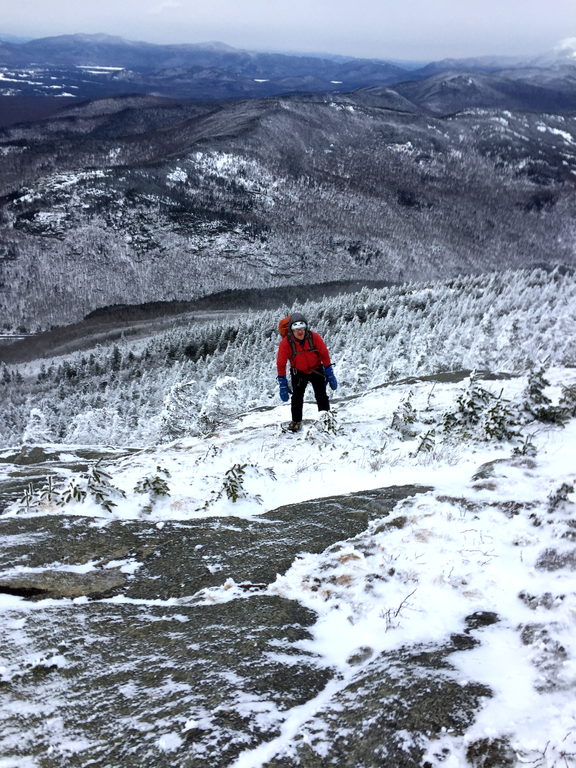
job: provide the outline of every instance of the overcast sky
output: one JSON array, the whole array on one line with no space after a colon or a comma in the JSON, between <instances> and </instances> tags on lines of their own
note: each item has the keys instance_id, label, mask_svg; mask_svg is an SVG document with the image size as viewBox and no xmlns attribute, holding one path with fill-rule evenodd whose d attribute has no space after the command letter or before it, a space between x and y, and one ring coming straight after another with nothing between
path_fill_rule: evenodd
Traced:
<instances>
[{"instance_id":1,"label":"overcast sky","mask_svg":"<svg viewBox=\"0 0 576 768\"><path fill-rule=\"evenodd\" d=\"M130 39L162 43L188 43L220 41L236 47L262 50L320 52L369 57L424 60L496 54L529 55L547 52L567 38L576 38L576 0L17 0L0 0L0 33L36 37L80 32L91 33L102 32Z\"/></svg>"}]
</instances>

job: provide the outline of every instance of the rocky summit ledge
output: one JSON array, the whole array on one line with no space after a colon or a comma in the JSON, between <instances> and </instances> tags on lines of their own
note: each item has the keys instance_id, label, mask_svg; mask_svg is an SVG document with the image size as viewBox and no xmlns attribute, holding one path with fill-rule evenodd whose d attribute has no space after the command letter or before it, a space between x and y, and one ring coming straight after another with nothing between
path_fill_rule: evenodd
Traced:
<instances>
[{"instance_id":1,"label":"rocky summit ledge","mask_svg":"<svg viewBox=\"0 0 576 768\"><path fill-rule=\"evenodd\" d=\"M48 569L32 573L21 573L11 576L0 576L0 594L7 594L32 599L54 598L58 599L65 598L73 599L82 596L93 598L103 598L124 585L127 577L117 568L111 569L97 569L84 573L77 573L61 570L52 570Z\"/></svg>"}]
</instances>

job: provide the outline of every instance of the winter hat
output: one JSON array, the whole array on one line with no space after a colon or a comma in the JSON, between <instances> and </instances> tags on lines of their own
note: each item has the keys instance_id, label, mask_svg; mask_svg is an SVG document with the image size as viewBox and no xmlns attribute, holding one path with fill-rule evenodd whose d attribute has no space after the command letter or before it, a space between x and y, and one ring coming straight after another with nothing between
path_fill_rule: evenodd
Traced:
<instances>
[{"instance_id":1,"label":"winter hat","mask_svg":"<svg viewBox=\"0 0 576 768\"><path fill-rule=\"evenodd\" d=\"M301 328L307 328L308 324L306 318L300 313L295 313L291 315L290 324L290 328L293 330Z\"/></svg>"}]
</instances>

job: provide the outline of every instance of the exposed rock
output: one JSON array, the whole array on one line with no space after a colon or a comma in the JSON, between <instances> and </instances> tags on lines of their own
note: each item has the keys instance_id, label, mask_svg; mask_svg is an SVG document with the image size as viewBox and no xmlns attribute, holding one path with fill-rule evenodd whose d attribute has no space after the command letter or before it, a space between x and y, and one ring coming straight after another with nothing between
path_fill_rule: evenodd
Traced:
<instances>
[{"instance_id":1,"label":"exposed rock","mask_svg":"<svg viewBox=\"0 0 576 768\"><path fill-rule=\"evenodd\" d=\"M478 611L472 614L471 614L465 618L465 622L468 628L472 630L491 625L498 622L499 618L496 613L488 611Z\"/></svg>"},{"instance_id":2,"label":"exposed rock","mask_svg":"<svg viewBox=\"0 0 576 768\"><path fill-rule=\"evenodd\" d=\"M472 481L479 481L496 478L498 475L498 470L507 466L517 467L515 468L534 469L537 463L532 459L528 457L514 457L506 459L498 459L482 464L472 477Z\"/></svg>"},{"instance_id":3,"label":"exposed rock","mask_svg":"<svg viewBox=\"0 0 576 768\"><path fill-rule=\"evenodd\" d=\"M267 764L267 768L287 768L298 765L304 768L324 768L328 765L337 765L341 768L381 768L388 765L397 768L421 768L424 741L440 733L444 727L458 734L470 724L482 698L491 696L490 688L475 684L461 686L450 678L447 658L451 649L407 649L381 655L363 669L353 682L334 697L328 708L306 725L298 736L295 756L282 755Z\"/></svg>"},{"instance_id":4,"label":"exposed rock","mask_svg":"<svg viewBox=\"0 0 576 768\"><path fill-rule=\"evenodd\" d=\"M523 626L520 635L523 644L533 647L533 662L537 669L539 674L538 678L535 682L535 688L539 691L551 691L560 688L572 688L572 681L562 680L562 671L568 659L567 651L562 644L551 636L551 631L555 625L533 624Z\"/></svg>"},{"instance_id":5,"label":"exposed rock","mask_svg":"<svg viewBox=\"0 0 576 768\"><path fill-rule=\"evenodd\" d=\"M0 577L0 593L14 595L32 599L55 598L73 598L84 596L99 598L106 596L124 585L127 577L117 568L93 570L86 573L77 573L60 570L45 570L38 573L21 573L14 576Z\"/></svg>"},{"instance_id":6,"label":"exposed rock","mask_svg":"<svg viewBox=\"0 0 576 768\"><path fill-rule=\"evenodd\" d=\"M3 736L14 738L13 759L20 753L37 755L48 768L64 765L61 755L51 756L51 735L46 726L46 709L59 718L61 732L82 735L81 765L152 765L162 768L225 768L244 750L278 735L284 712L313 698L323 689L332 674L314 656L298 648L300 642L310 639L308 628L315 620L315 615L297 603L279 598L257 596L213 606L145 606L137 604L93 602L52 612L48 621L36 621L30 630L37 645L56 649L67 664L43 677L41 685L28 688L28 680L16 671L5 690L14 696L32 696L36 707L27 716L27 727L23 734L20 719L7 712L0 716ZM157 744L166 732L177 736L178 748L166 753ZM3 656L17 657L16 648L4 646ZM65 701L58 697L66 687Z\"/></svg>"},{"instance_id":7,"label":"exposed rock","mask_svg":"<svg viewBox=\"0 0 576 768\"><path fill-rule=\"evenodd\" d=\"M245 586L246 591L254 590L248 585L267 585L288 568L300 551L320 552L336 542L356 535L366 529L370 521L386 515L401 498L429 490L426 486L394 486L389 488L351 494L343 497L331 497L280 507L255 519L223 518L196 519L186 522L167 522L160 530L153 523L111 521L105 528L91 525L87 519L50 516L39 518L9 518L0 521L0 534L7 536L0 555L0 568L39 567L55 562L78 564L98 560L100 565L113 559L132 556L142 563L137 578L125 583L125 594L131 598L164 599L192 595L208 587L220 586L230 579ZM35 536L33 549L27 536ZM12 540L8 534L21 534Z\"/></svg>"},{"instance_id":8,"label":"exposed rock","mask_svg":"<svg viewBox=\"0 0 576 768\"><path fill-rule=\"evenodd\" d=\"M517 761L516 754L510 743L505 739L500 738L496 739L484 738L486 739L480 739L468 745L466 752L466 756L473 768L512 768L517 765Z\"/></svg>"},{"instance_id":9,"label":"exposed rock","mask_svg":"<svg viewBox=\"0 0 576 768\"><path fill-rule=\"evenodd\" d=\"M456 650L468 650L478 645L479 641L468 634L455 633L451 635L451 640Z\"/></svg>"},{"instance_id":10,"label":"exposed rock","mask_svg":"<svg viewBox=\"0 0 576 768\"><path fill-rule=\"evenodd\" d=\"M541 595L532 595L523 591L518 594L518 596L528 607L534 610L541 607L548 609L548 610L561 603L565 599L565 595L555 595L550 592L547 592Z\"/></svg>"},{"instance_id":11,"label":"exposed rock","mask_svg":"<svg viewBox=\"0 0 576 768\"><path fill-rule=\"evenodd\" d=\"M560 552L552 548L548 548L542 552L535 565L536 569L547 571L553 571L568 568L572 570L576 570L576 549L569 550L564 552Z\"/></svg>"},{"instance_id":12,"label":"exposed rock","mask_svg":"<svg viewBox=\"0 0 576 768\"><path fill-rule=\"evenodd\" d=\"M364 645L349 657L350 677L344 678L307 648L316 614L296 602L260 593L303 552L322 552L332 546L337 557L341 541L365 531L372 520L385 518L403 498L429 489L422 486L398 486L282 507L255 519L225 518L168 522L114 521L102 526L82 517L53 516L0 518L0 534L3 538L0 567L24 572L2 582L0 589L29 597L117 596L116 601L64 603L35 612L33 620L14 633L0 631L6 665L1 684L12 697L33 698L36 707L27 717L25 733L19 718L6 711L0 718L2 732L17 745L9 757L39 759L49 768L62 765L61 755L51 756L51 735L45 726L45 712L48 707L66 735L74 735L84 743L78 764L110 765L146 764L161 768L227 768L243 752L277 739L288 711L314 701L330 686L331 692L318 715L309 718L292 744L295 752L274 757L267 768L322 768L332 764L347 768L420 768L428 740L448 729L456 735L465 732L490 689L475 683L461 685L455 680L449 656L456 650L462 652L477 645L476 631L499 620L495 612L479 611L466 618L464 631L444 644L412 647L381 654ZM27 675L20 644L41 649L50 662L40 676ZM96 561L98 566L85 575L46 567L37 574L24 571L57 562L70 565ZM117 568L101 567L119 558L138 563L130 578ZM238 587L230 601L223 586L230 581ZM407 525L405 517L392 517L391 529ZM159 746L166 735L170 749Z\"/></svg>"},{"instance_id":13,"label":"exposed rock","mask_svg":"<svg viewBox=\"0 0 576 768\"><path fill-rule=\"evenodd\" d=\"M47 445L23 445L18 448L8 448L0 453L0 463L7 463L25 466L32 465L43 465L45 472L45 466L51 462L58 461L59 466L66 466L67 462L61 459L63 450L61 445L45 444ZM109 451L103 452L97 448L84 448L76 447L74 451L75 456L85 461L91 461L104 457L110 460L126 455L131 450Z\"/></svg>"}]
</instances>

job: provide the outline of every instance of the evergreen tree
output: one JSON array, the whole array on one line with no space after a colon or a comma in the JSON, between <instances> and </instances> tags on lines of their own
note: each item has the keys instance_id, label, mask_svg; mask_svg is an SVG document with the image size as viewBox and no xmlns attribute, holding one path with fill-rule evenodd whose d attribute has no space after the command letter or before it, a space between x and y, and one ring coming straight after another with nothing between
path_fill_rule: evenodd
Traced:
<instances>
[{"instance_id":1,"label":"evergreen tree","mask_svg":"<svg viewBox=\"0 0 576 768\"><path fill-rule=\"evenodd\" d=\"M31 408L28 420L23 432L22 439L23 444L33 444L51 442L53 438L51 431L48 426L47 420L45 414L40 410L36 408Z\"/></svg>"}]
</instances>

